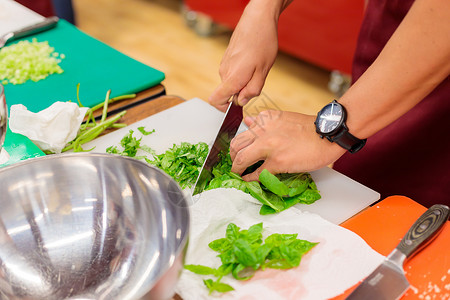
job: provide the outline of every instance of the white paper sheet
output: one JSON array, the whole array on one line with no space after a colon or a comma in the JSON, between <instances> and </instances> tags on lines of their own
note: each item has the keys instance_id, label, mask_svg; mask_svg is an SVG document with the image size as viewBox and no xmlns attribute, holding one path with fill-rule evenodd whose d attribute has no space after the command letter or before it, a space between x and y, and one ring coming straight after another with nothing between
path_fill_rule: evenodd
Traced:
<instances>
[{"instance_id":1,"label":"white paper sheet","mask_svg":"<svg viewBox=\"0 0 450 300\"><path fill-rule=\"evenodd\" d=\"M21 29L27 26L29 26L44 20L44 17L25 7L15 1L9 0L0 0L0 37L7 33Z\"/></svg>"},{"instance_id":2,"label":"white paper sheet","mask_svg":"<svg viewBox=\"0 0 450 300\"><path fill-rule=\"evenodd\" d=\"M184 270L177 286L177 292L184 300L197 299L205 299L217 297L224 299L297 299L308 300L328 299L340 294L364 278L382 262L383 257L372 249L358 236L352 232L329 222L315 214L292 209L287 210L278 214L263 216L259 215L260 204L256 203L252 197L240 191L233 189L217 189L204 192L198 201L191 207L191 229L189 245L185 264L199 264L215 267L221 266L220 259L216 257L217 253L208 248L208 243L215 239L224 237L226 226L231 222L244 229L263 221L264 230L264 238L273 233L299 233L298 238L320 243L303 257L299 267L288 270L272 270L258 271L252 280L242 282L236 280L230 276L223 278L221 282L228 283L236 290L225 294L214 294L210 296L202 280L214 277L198 275Z\"/></svg>"},{"instance_id":3,"label":"white paper sheet","mask_svg":"<svg viewBox=\"0 0 450 300\"><path fill-rule=\"evenodd\" d=\"M20 104L12 105L10 111L9 127L12 132L24 135L32 141L43 151L50 151L54 153L61 153L61 150L71 141L75 139L88 108L86 107L79 107L76 103L70 102L63 102L57 101L47 108L39 112L35 113L28 111L24 105Z\"/></svg>"}]
</instances>

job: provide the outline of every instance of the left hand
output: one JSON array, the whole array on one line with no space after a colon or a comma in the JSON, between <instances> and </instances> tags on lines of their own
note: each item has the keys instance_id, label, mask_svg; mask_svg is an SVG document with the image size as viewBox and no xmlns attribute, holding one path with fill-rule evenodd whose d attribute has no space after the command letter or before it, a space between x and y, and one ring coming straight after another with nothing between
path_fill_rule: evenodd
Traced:
<instances>
[{"instance_id":1,"label":"left hand","mask_svg":"<svg viewBox=\"0 0 450 300\"><path fill-rule=\"evenodd\" d=\"M335 143L331 143L325 139L321 139L315 130L315 116L307 115L291 112L269 110L260 113L256 118L250 117L245 118L244 121L249 128L246 132L240 134L233 139L230 146L230 154L233 161L232 171L241 174L250 166L259 161L263 160L264 162L256 171L243 177L244 180L249 181L258 180L259 176L263 169L267 169L271 174L286 173L295 173L313 171L328 165L332 163L345 153L345 150Z\"/></svg>"}]
</instances>

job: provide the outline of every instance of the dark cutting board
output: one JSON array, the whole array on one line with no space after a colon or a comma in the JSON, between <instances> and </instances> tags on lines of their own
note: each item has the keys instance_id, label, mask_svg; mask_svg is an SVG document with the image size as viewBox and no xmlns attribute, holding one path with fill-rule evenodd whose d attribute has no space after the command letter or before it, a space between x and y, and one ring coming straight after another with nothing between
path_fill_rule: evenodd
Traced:
<instances>
[{"instance_id":1,"label":"dark cutting board","mask_svg":"<svg viewBox=\"0 0 450 300\"><path fill-rule=\"evenodd\" d=\"M142 91L158 84L165 78L164 73L137 61L129 57L84 33L66 21L60 20L55 28L26 38L25 40L36 38L39 42L48 41L50 46L54 47L56 52L66 55L60 64L65 73L60 74L54 74L38 82L28 81L23 84L17 85L9 84L5 85L5 94L7 103L9 107L14 104L23 104L31 111L36 112L46 108L56 101L69 101L76 102L76 86L80 82L80 99L83 105L90 107L104 101L107 90L111 89L111 97Z\"/></svg>"}]
</instances>

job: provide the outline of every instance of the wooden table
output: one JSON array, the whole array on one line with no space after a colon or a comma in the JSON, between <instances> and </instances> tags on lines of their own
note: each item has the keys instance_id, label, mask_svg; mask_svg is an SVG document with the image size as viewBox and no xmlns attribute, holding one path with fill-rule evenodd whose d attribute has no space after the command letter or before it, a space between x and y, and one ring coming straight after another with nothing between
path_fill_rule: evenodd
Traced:
<instances>
[{"instance_id":1,"label":"wooden table","mask_svg":"<svg viewBox=\"0 0 450 300\"><path fill-rule=\"evenodd\" d=\"M360 235L375 251L387 256L397 245L409 228L421 214L427 209L411 199L400 196L394 196L385 199L348 220L340 225ZM405 263L405 275L412 286L401 299L450 299L450 221L435 240L419 253ZM120 122L130 124L186 101L184 99L174 96L162 96L129 108ZM355 287L354 287L334 299L338 300L345 299ZM177 294L173 299L182 300Z\"/></svg>"}]
</instances>

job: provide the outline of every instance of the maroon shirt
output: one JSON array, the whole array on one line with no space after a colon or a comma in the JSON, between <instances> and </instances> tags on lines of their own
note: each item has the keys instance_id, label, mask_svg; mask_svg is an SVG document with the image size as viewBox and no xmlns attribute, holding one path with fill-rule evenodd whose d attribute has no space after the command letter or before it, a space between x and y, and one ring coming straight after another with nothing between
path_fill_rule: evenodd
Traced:
<instances>
[{"instance_id":1,"label":"maroon shirt","mask_svg":"<svg viewBox=\"0 0 450 300\"><path fill-rule=\"evenodd\" d=\"M437 88L412 109L400 118L368 139L365 147L359 152L355 154L346 153L334 164L334 169L381 193L381 199L391 195L402 195L407 196L427 207L438 203L450 205L450 80L448 76ZM356 81L377 57L410 8L414 0L370 0L368 5L358 41L353 68L353 81Z\"/></svg>"}]
</instances>

